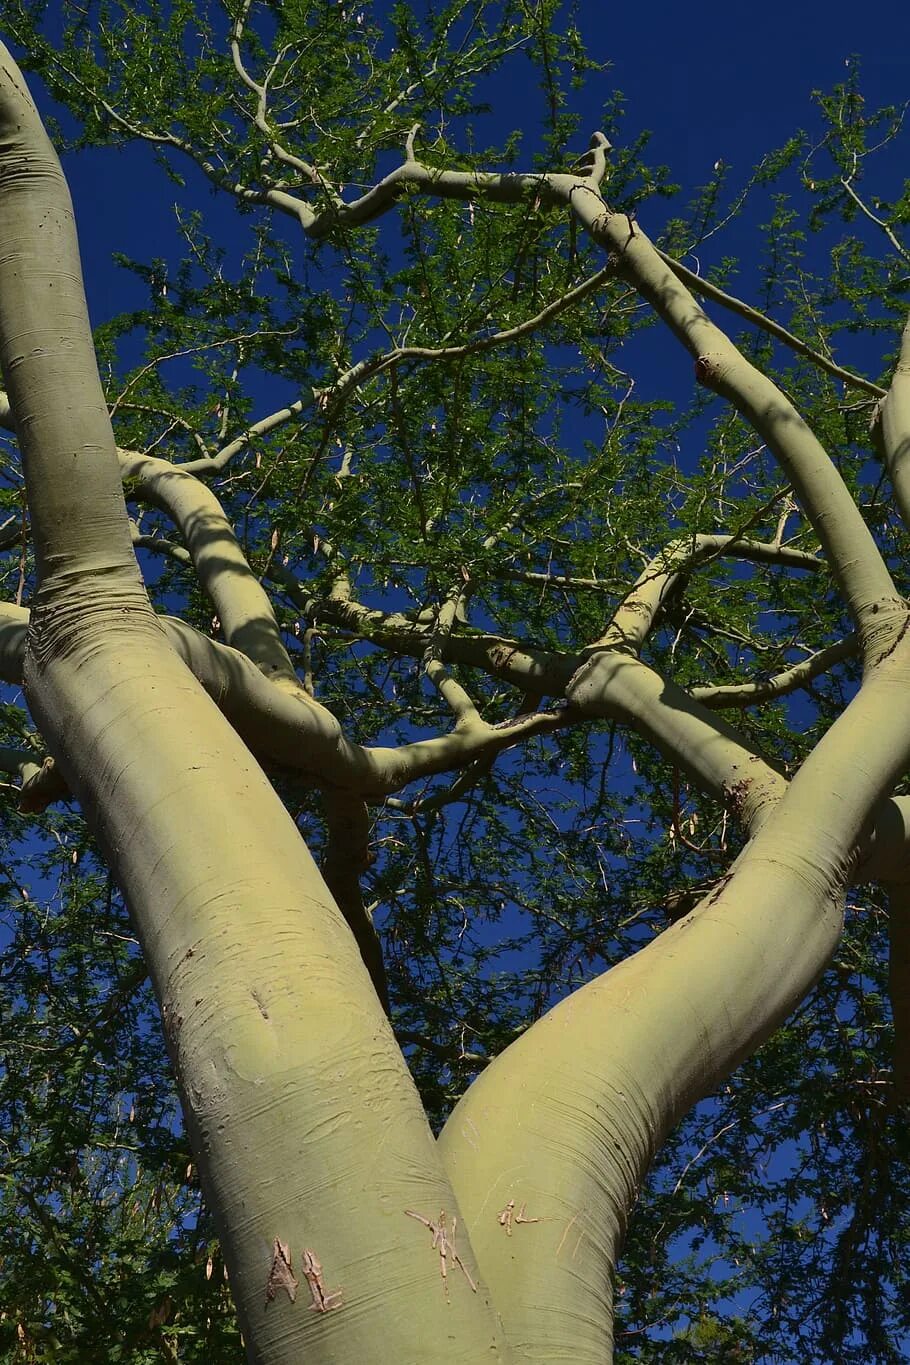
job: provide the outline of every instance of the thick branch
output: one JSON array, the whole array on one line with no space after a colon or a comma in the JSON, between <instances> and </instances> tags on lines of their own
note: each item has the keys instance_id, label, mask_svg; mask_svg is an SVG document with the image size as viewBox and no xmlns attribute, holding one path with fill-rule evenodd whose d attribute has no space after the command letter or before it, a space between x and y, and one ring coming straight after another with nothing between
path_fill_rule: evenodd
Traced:
<instances>
[{"instance_id":1,"label":"thick branch","mask_svg":"<svg viewBox=\"0 0 910 1365\"><path fill-rule=\"evenodd\" d=\"M681 574L715 558L728 557L813 571L826 567L817 556L782 545L748 540L737 535L693 534L673 541L648 564L615 612L606 633L592 647L619 648L638 653L652 628L658 612L675 587Z\"/></svg>"},{"instance_id":2,"label":"thick branch","mask_svg":"<svg viewBox=\"0 0 910 1365\"><path fill-rule=\"evenodd\" d=\"M616 258L618 273L639 291L695 358L697 379L730 401L762 437L777 458L821 544L860 631L866 655L872 660L892 643L903 616L903 604L875 542L854 501L829 456L786 396L738 351L726 335L711 322L641 230L623 214L612 212L591 187L573 188L568 196L575 212L594 237Z\"/></svg>"},{"instance_id":3,"label":"thick branch","mask_svg":"<svg viewBox=\"0 0 910 1365\"><path fill-rule=\"evenodd\" d=\"M662 251L658 251L658 255L680 280L695 294L717 303L781 341L792 350L809 360L813 365L849 386L860 389L876 397L883 397L884 391L878 385L838 365L793 334L765 314L719 288L686 267L680 262Z\"/></svg>"},{"instance_id":4,"label":"thick branch","mask_svg":"<svg viewBox=\"0 0 910 1365\"><path fill-rule=\"evenodd\" d=\"M179 528L201 583L216 609L227 643L245 653L268 675L295 689L299 686L294 667L281 640L280 633L269 598L252 571L216 496L209 488L188 473L164 460L130 451L120 451L120 474L130 494L166 511Z\"/></svg>"},{"instance_id":5,"label":"thick branch","mask_svg":"<svg viewBox=\"0 0 910 1365\"><path fill-rule=\"evenodd\" d=\"M613 1312L609 1286L629 1213L656 1149L673 1123L759 1045L809 991L839 942L844 891L872 812L905 768L910 751L910 639L904 639L870 674L866 685L818 745L730 872L696 908L643 950L563 1001L486 1069L457 1106L439 1139L443 1157L471 1224L473 1243L515 1340L533 1341L543 1357L570 1335L574 1359L587 1365L611 1358ZM504 1240L495 1214L510 1200L541 1220L517 1246Z\"/></svg>"},{"instance_id":6,"label":"thick branch","mask_svg":"<svg viewBox=\"0 0 910 1365\"><path fill-rule=\"evenodd\" d=\"M9 52L0 44L0 295L0 367L16 415L27 485L32 533L40 580L86 570L118 574L124 586L141 587L130 541L107 409L96 369L85 361L93 356L70 197L60 164Z\"/></svg>"},{"instance_id":7,"label":"thick branch","mask_svg":"<svg viewBox=\"0 0 910 1365\"><path fill-rule=\"evenodd\" d=\"M908 318L902 336L898 361L888 390L878 407L873 423L873 435L884 459L892 485L900 514L906 527L910 527L910 318Z\"/></svg>"},{"instance_id":8,"label":"thick branch","mask_svg":"<svg viewBox=\"0 0 910 1365\"><path fill-rule=\"evenodd\" d=\"M583 715L625 721L651 741L699 787L725 803L749 831L756 831L786 790L786 782L733 728L695 701L689 694L632 656L618 651L601 651L586 660L565 689L569 706Z\"/></svg>"}]
</instances>

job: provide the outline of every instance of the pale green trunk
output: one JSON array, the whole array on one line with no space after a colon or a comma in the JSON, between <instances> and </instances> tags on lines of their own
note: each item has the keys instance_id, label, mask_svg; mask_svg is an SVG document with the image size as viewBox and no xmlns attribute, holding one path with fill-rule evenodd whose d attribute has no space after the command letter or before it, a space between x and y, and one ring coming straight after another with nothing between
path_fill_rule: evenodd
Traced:
<instances>
[{"instance_id":1,"label":"pale green trunk","mask_svg":"<svg viewBox=\"0 0 910 1365\"><path fill-rule=\"evenodd\" d=\"M569 707L592 716L616 716L660 745L697 784L730 803L756 836L702 906L642 952L567 999L506 1052L471 1086L436 1145L353 938L293 825L253 758L169 642L175 638L219 692L218 670L204 649L152 614L133 557L116 453L92 354L69 204L61 172L12 60L0 49L0 352L25 466L40 583L30 623L23 681L37 724L94 827L129 904L158 996L197 1159L221 1236L251 1360L267 1365L567 1360L603 1364L612 1356L612 1274L634 1197L666 1130L755 1047L809 989L838 942L842 896L878 805L910 754L910 644L900 636L906 610L834 468L782 395L736 353L630 223L625 227L581 177L437 175L411 160L347 216L363 222L389 205L406 179L422 192L510 200L529 192L572 203L576 213L699 360L701 378L731 398L777 452L828 552L865 643L865 686L784 794L784 784L731 730L639 662L613 649L595 652L565 687ZM218 578L213 538L228 536L211 499L192 548L223 600L226 628L285 689L296 687L268 604L231 539L230 556L245 584L238 598ZM541 677L541 660L487 642L463 641L497 669ZM186 520L200 508L191 486L156 464L157 495ZM346 745L325 714L313 722L316 772ZM0 634L0 668L12 668L21 626L13 615ZM452 737L420 750L428 772L451 764ZM371 772L378 756L346 753L348 774ZM246 733L267 746L267 699ZM277 705L273 719L301 744L291 711ZM473 1253L505 1319L510 1356ZM439 1256L443 1217L458 1256ZM388 771L414 757L417 745L380 763ZM257 697L255 687L238 664L238 692ZM457 1194L471 1230L472 1249L454 1199ZM321 218L301 218L317 236ZM638 647L627 629L618 643Z\"/></svg>"},{"instance_id":2,"label":"pale green trunk","mask_svg":"<svg viewBox=\"0 0 910 1365\"><path fill-rule=\"evenodd\" d=\"M456 1243L480 1292L457 1270L445 1289L429 1231L406 1213L411 1209L434 1221L444 1208L451 1223L458 1213L419 1100L348 928L295 829L258 766L149 619L122 620L122 602L90 606L83 600L71 638L59 639L60 604L51 602L34 625L25 681L32 708L92 822L118 882L124 889L159 1000L196 1156L219 1230L251 1359L274 1365L301 1361L469 1361L504 1358L465 1234ZM314 1252L324 1269L326 1289L342 1292L339 1308L315 1313L301 1267L304 1249ZM283 1289L266 1301L276 1239L289 1247L300 1289L294 1304Z\"/></svg>"},{"instance_id":3,"label":"pale green trunk","mask_svg":"<svg viewBox=\"0 0 910 1365\"><path fill-rule=\"evenodd\" d=\"M642 950L561 1003L485 1071L457 1106L439 1139L444 1159L470 1227L480 1265L502 1310L509 1339L520 1358L559 1359L560 1343L572 1342L572 1360L591 1364L611 1359L613 1331L612 1278L630 1210L658 1147L669 1130L698 1099L711 1092L802 1000L831 958L841 932L843 895L872 812L905 767L910 749L910 640L905 638L867 677L866 685L816 748L771 814L756 810L758 832L731 870L695 910ZM596 659L578 675L572 694L581 697L603 673ZM529 1219L506 1232L496 1217L511 1204Z\"/></svg>"},{"instance_id":4,"label":"pale green trunk","mask_svg":"<svg viewBox=\"0 0 910 1365\"><path fill-rule=\"evenodd\" d=\"M351 936L289 817L249 753L169 645L149 606L133 556L115 449L94 363L69 200L59 166L9 54L0 52L0 349L25 467L40 579L28 639L23 682L35 719L92 824L125 893L158 995L199 1166L220 1233L250 1358L265 1365L372 1360L460 1362L505 1359L500 1333L462 1227L455 1240L466 1274L454 1266L444 1284L431 1232L408 1211L453 1230L459 1213L412 1082ZM311 1256L322 1266L326 1311L312 1309ZM298 1287L284 1273L275 1245L286 1249Z\"/></svg>"}]
</instances>

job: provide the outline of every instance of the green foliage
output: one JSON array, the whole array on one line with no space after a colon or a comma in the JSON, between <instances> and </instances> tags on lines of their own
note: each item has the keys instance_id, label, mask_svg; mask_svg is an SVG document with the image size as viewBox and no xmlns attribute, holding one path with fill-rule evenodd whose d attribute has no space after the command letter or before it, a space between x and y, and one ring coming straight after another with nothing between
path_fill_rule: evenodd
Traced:
<instances>
[{"instance_id":1,"label":"green foliage","mask_svg":"<svg viewBox=\"0 0 910 1365\"><path fill-rule=\"evenodd\" d=\"M433 362L410 358L323 402L320 397L351 364L397 347L451 347L517 327L591 275L603 262L547 205L449 202L403 192L394 215L314 244L264 199L276 189L327 203L333 190L355 196L398 162L411 127L428 166L563 168L580 152L568 90L593 67L576 24L555 1L382 6L285 0L245 10L238 52L248 79L270 87L266 129L256 123L257 95L237 74L228 41L241 9L199 0L62 4L2 0L3 25L60 106L74 147L152 142L179 193L178 248L153 261L117 260L148 294L144 305L102 324L96 338L119 444L183 462L214 454L263 415L303 397L302 414L248 440L212 483L257 574L271 586L286 645L353 740L392 745L451 726L416 657L390 647L379 617L358 633L323 609L343 573L362 605L415 622L432 620L455 580L473 585L463 636L495 635L576 663L651 558L676 537L719 531L817 548L774 463L738 415L694 388L636 296L613 278L571 310L506 344ZM38 833L5 801L0 1121L0 1347L9 1361L236 1361L240 1354L212 1229L190 1166L156 1017L124 911L74 815L47 816ZM907 1118L890 1100L882 909L873 896L853 910L839 961L795 1018L666 1144L631 1229L618 1301L620 1361L899 1361L907 1331ZM722 874L741 838L729 813L698 793L640 736L607 726L532 741L484 768L456 801L446 774L375 809L365 894L386 949L397 1030L436 1124L479 1069L557 998L647 942ZM732 214L749 228L758 270L744 274L748 294L808 344L882 380L906 306L906 262L854 201L876 142L897 132L897 113L866 114L853 69L842 87L818 100L822 128L768 156L738 193L724 168L661 224L669 174L643 164L647 138L622 132L619 96L604 109L604 130L616 144L608 192L674 254L717 248L709 278L734 290L741 271L718 230ZM830 579L717 557L684 577L666 600L644 657L686 687L769 678L850 630ZM739 337L745 353L776 376L837 461L897 572L907 543L886 502L865 433L872 404L759 332ZM796 768L856 687L856 666L847 660L800 693L742 714L741 733L785 772ZM172 553L175 527L126 488L155 604L209 632L218 628L190 568ZM541 86L540 129L487 147L490 75L530 58ZM7 597L31 580L21 549L22 496L13 444L3 450L0 504L18 534L3 542ZM487 671L453 669L490 722L539 704ZM324 839L314 793L285 772L275 778L317 854ZM870 204L892 234L909 221L907 186ZM2 715L5 744L27 741L27 721L13 699ZM220 192L213 206L199 197L200 171ZM247 216L225 230L232 203Z\"/></svg>"}]
</instances>

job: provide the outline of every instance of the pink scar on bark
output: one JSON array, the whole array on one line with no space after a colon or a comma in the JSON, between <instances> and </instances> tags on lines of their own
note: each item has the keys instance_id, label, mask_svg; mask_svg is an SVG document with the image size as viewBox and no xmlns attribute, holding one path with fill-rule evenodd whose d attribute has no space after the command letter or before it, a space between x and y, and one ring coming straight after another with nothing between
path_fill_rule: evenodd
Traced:
<instances>
[{"instance_id":1,"label":"pink scar on bark","mask_svg":"<svg viewBox=\"0 0 910 1365\"><path fill-rule=\"evenodd\" d=\"M477 1286L455 1247L455 1239L457 1227L457 1218L453 1218L450 1231L447 1226L445 1210L441 1210L437 1221L426 1218L413 1210L405 1210L406 1215L422 1223L432 1234L431 1248L438 1252L441 1276L446 1300L450 1301L448 1278L449 1263L460 1268L473 1292L477 1293Z\"/></svg>"}]
</instances>

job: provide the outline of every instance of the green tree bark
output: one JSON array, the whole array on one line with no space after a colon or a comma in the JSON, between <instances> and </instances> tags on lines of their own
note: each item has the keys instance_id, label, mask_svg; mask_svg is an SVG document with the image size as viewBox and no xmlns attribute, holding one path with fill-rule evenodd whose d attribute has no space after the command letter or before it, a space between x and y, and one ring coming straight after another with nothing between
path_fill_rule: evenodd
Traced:
<instances>
[{"instance_id":1,"label":"green tree bark","mask_svg":"<svg viewBox=\"0 0 910 1365\"><path fill-rule=\"evenodd\" d=\"M39 585L27 639L24 679L30 707L124 888L158 995L194 1147L218 1223L250 1359L276 1365L281 1361L373 1359L378 1334L387 1358L421 1359L428 1341L437 1360L505 1359L505 1349L463 1229L456 1245L460 1261L444 1284L428 1224L446 1218L454 1244L459 1214L418 1098L352 936L291 822L258 767L169 645L149 606L133 556L114 443L97 376L85 310L70 202L62 172L12 58L3 50L0 116L0 225L6 246L0 268L0 354L26 466L33 529L39 553ZM313 1277L318 1261L326 1297Z\"/></svg>"},{"instance_id":2,"label":"green tree bark","mask_svg":"<svg viewBox=\"0 0 910 1365\"><path fill-rule=\"evenodd\" d=\"M632 1207L657 1151L674 1124L760 1045L809 992L838 947L847 888L865 877L906 883L910 823L906 799L891 797L910 757L908 612L885 558L830 455L781 389L746 358L694 300L681 269L600 194L608 146L599 136L575 173L496 174L425 167L409 135L403 164L350 202L274 140L265 90L243 66L243 19L232 27L231 56L272 156L320 189L311 202L274 186L254 191L212 174L221 188L288 214L314 240L361 228L412 194L473 204L531 204L568 215L608 257L596 276L523 322L463 345L403 348L353 364L312 403L318 412L409 358L458 359L526 338L609 279L625 281L691 353L699 380L729 401L772 452L822 550L820 555L740 532L672 536L577 652L459 628L477 582L464 565L435 610L384 613L357 602L344 566L319 596L273 562L255 574L215 493L201 483L253 439L302 411L302 399L252 425L211 460L178 468L145 452L117 449L93 355L69 199L61 169L11 56L0 54L0 357L25 473L38 579L31 606L0 609L0 676L23 682L30 709L64 782L85 811L132 915L158 999L193 1146L218 1228L250 1360L267 1365L313 1362L608 1361L614 1352L612 1281ZM356 885L370 835L364 807L423 777L452 770L467 782L505 748L591 720L613 722L642 737L745 830L746 846L695 909L641 950L563 1000L480 1072L435 1140L381 1002L382 970ZM640 656L685 575L724 555L834 578L855 633L771 678L732 687L681 687ZM394 746L355 745L299 678L263 581L269 572L306 616L416 659L453 720L449 733ZM774 698L856 651L863 656L863 685L791 780L717 710L758 695ZM224 645L152 611L135 558L123 482L134 496L167 513L183 540L173 554L192 565L222 625ZM344 902L340 911L259 761L305 776L325 792L331 827L325 874ZM907 434L904 354L878 419L899 502ZM464 664L522 690L517 714L491 725L455 674ZM895 981L906 953L902 893L893 896ZM482 568L520 519L483 540ZM432 519L418 507L424 543ZM151 139L186 151L176 136Z\"/></svg>"}]
</instances>

